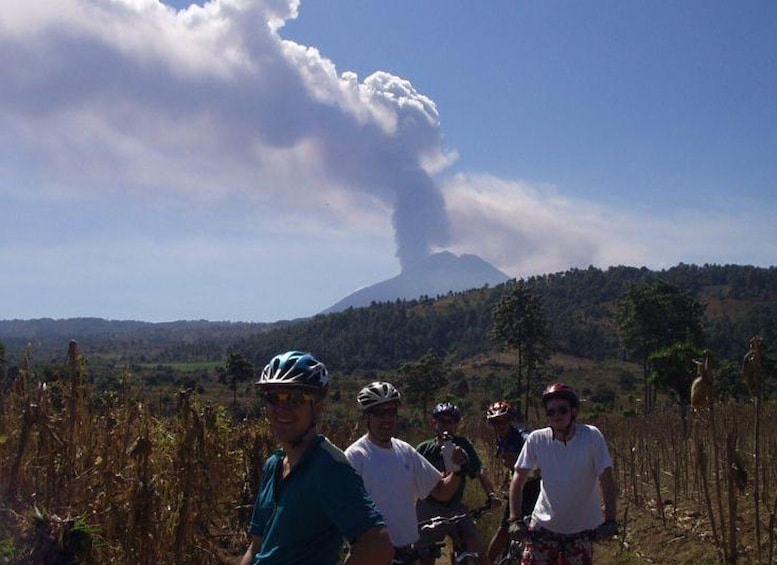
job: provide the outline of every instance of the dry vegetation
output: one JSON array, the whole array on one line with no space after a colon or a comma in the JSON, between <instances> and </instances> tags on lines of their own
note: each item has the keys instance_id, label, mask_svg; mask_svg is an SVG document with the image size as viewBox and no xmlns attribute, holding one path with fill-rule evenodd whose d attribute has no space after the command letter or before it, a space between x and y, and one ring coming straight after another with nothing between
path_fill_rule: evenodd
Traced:
<instances>
[{"instance_id":1,"label":"dry vegetation","mask_svg":"<svg viewBox=\"0 0 777 565\"><path fill-rule=\"evenodd\" d=\"M132 392L125 374L123 392L99 399L90 394L85 366L74 346L64 377L43 387L24 367L9 394L0 398L0 563L233 563L247 545L245 534L263 462L274 446L264 422L234 422L224 408L204 403L191 393L179 393L174 414L156 415L138 392ZM614 461L621 493L619 517L624 529L618 541L597 546L599 560L606 563L774 562L775 511L777 507L777 406L753 403L714 405L682 421L676 408L634 418L601 414L594 422L606 435ZM491 470L506 478L491 448L490 429L473 417L464 431L474 438ZM343 448L358 435L352 420L330 423L326 434ZM498 517L496 512L480 524L486 542ZM474 484L467 495L480 502L479 486Z\"/></svg>"}]
</instances>

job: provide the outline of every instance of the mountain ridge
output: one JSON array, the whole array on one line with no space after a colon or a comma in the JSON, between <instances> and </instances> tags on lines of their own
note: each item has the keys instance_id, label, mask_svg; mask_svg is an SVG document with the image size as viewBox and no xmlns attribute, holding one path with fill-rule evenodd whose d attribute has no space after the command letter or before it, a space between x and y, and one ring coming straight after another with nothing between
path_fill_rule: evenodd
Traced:
<instances>
[{"instance_id":1,"label":"mountain ridge","mask_svg":"<svg viewBox=\"0 0 777 565\"><path fill-rule=\"evenodd\" d=\"M434 297L467 290L471 290L503 283L509 281L510 277L475 254L463 254L459 256L447 251L443 251L430 255L422 260L407 266L397 276L358 289L319 313L329 314L343 311L352 308L365 307L374 303L416 299L422 296Z\"/></svg>"}]
</instances>

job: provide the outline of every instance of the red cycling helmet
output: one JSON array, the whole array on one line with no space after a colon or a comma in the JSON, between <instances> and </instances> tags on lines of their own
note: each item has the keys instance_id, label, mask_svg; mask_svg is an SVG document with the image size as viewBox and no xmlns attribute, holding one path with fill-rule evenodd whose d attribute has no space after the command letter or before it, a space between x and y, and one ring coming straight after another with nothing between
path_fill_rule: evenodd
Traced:
<instances>
[{"instance_id":1,"label":"red cycling helmet","mask_svg":"<svg viewBox=\"0 0 777 565\"><path fill-rule=\"evenodd\" d=\"M553 383L544 390L542 396L542 401L543 405L547 405L550 400L554 398L563 398L567 400L572 408L578 408L580 404L579 398L573 388L563 383Z\"/></svg>"},{"instance_id":2,"label":"red cycling helmet","mask_svg":"<svg viewBox=\"0 0 777 565\"><path fill-rule=\"evenodd\" d=\"M497 401L491 405L487 408L486 417L487 420L492 420L504 416L510 416L513 412L513 408L508 402L504 401Z\"/></svg>"}]
</instances>

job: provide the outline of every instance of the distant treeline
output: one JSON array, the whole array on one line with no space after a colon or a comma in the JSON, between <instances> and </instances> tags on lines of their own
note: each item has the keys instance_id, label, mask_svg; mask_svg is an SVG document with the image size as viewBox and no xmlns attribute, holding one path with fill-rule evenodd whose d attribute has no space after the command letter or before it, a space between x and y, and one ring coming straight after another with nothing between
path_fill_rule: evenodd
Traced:
<instances>
[{"instance_id":1,"label":"distant treeline","mask_svg":"<svg viewBox=\"0 0 777 565\"><path fill-rule=\"evenodd\" d=\"M109 358L118 363L169 363L225 360L230 351L239 353L260 368L277 351L295 348L313 351L340 372L394 370L403 362L416 360L431 350L453 362L491 351L496 347L489 337L493 322L493 310L510 287L508 283L494 287L408 301L400 300L305 319L262 324L196 321L157 323L118 321L89 318L58 320L0 321L0 342L5 344L8 364L16 362L26 344L31 342L37 363L62 362L70 339L80 340L83 352L89 359ZM777 346L777 269L735 265L680 265L661 271L621 266L604 270L592 267L521 279L525 287L542 298L547 324L558 352L599 361L621 356L615 321L616 304L630 285L648 283L660 279L693 295L706 308L705 327L706 344L718 359L741 360L750 337L761 334L769 348Z\"/></svg>"}]
</instances>

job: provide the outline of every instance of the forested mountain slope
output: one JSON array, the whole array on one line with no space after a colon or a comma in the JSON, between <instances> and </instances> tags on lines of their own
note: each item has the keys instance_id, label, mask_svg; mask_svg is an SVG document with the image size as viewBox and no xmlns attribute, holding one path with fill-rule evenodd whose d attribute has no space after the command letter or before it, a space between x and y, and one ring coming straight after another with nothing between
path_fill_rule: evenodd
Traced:
<instances>
[{"instance_id":1,"label":"forested mountain slope","mask_svg":"<svg viewBox=\"0 0 777 565\"><path fill-rule=\"evenodd\" d=\"M722 266L713 265L697 266L682 264L662 271L620 266L602 270L593 267L522 279L526 288L541 297L552 337L559 352L575 356L600 360L619 356L618 340L614 317L617 301L631 285L662 280L690 293L706 307L705 328L707 344L719 359L741 359L750 337L760 333L771 348L777 337L777 269L730 265ZM344 372L369 369L394 369L401 362L417 359L430 349L454 362L495 348L488 336L493 322L492 311L512 283L435 298L377 304L333 314L321 315L239 341L234 349L259 365L277 351L293 347L314 351Z\"/></svg>"},{"instance_id":2,"label":"forested mountain slope","mask_svg":"<svg viewBox=\"0 0 777 565\"><path fill-rule=\"evenodd\" d=\"M239 352L259 366L278 351L294 347L313 351L342 371L394 369L403 361L416 360L431 349L453 362L491 351L495 347L489 337L493 321L492 310L509 289L509 284L417 300L388 302L305 319L262 324L198 321L162 323L119 321L85 318L62 320L0 320L0 342L5 344L9 363L18 362L19 352L31 342L38 362L63 361L69 339L80 340L84 353L91 358L106 356L130 362L159 363L224 360L229 351ZM719 359L740 360L749 338L760 333L771 349L777 340L777 269L732 265L695 266L682 264L662 271L620 266L604 270L591 267L524 279L520 282L541 297L550 332L559 353L598 360L620 356L614 318L616 303L630 285L661 279L690 293L706 307L705 329L707 344Z\"/></svg>"}]
</instances>

